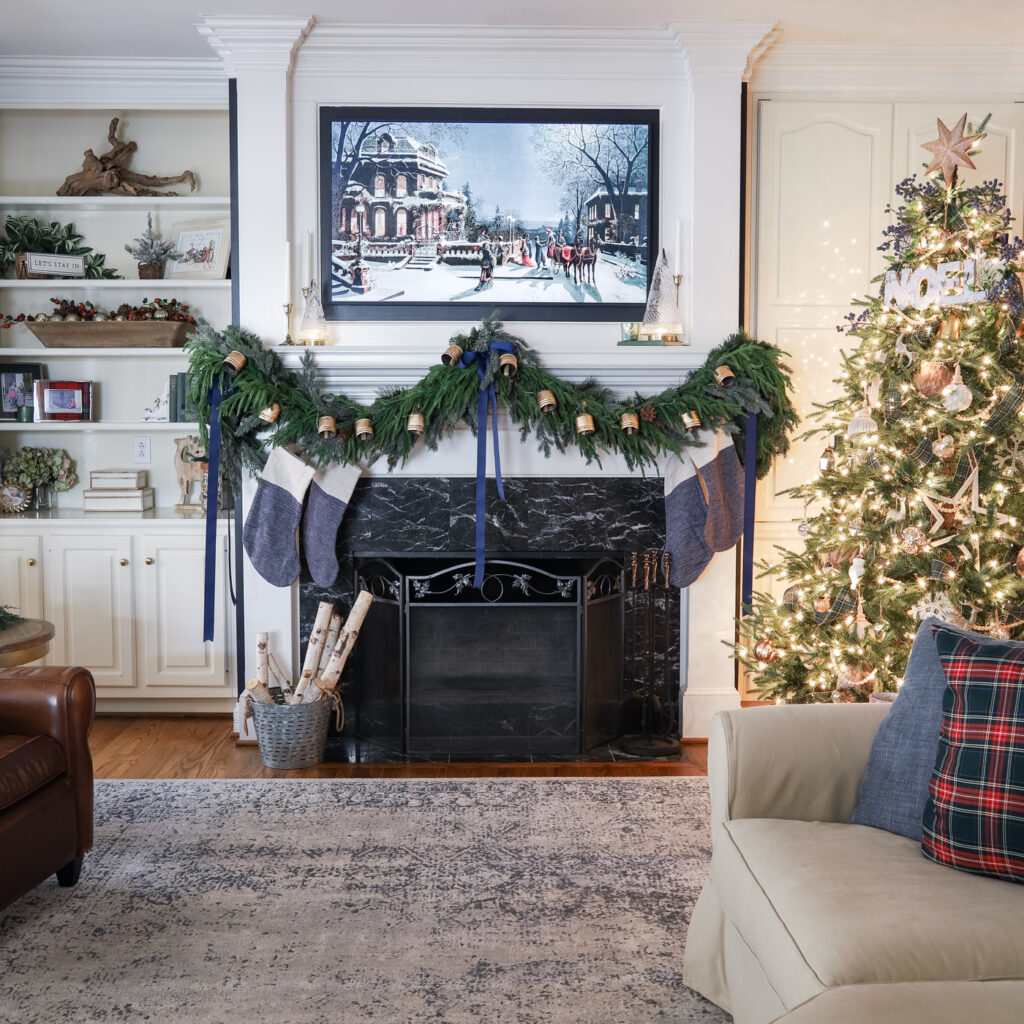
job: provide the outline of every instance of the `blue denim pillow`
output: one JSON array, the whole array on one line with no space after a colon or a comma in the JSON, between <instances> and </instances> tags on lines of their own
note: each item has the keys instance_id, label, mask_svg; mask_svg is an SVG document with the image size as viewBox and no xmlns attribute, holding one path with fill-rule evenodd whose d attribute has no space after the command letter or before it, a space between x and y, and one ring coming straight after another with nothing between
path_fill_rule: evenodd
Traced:
<instances>
[{"instance_id":1,"label":"blue denim pillow","mask_svg":"<svg viewBox=\"0 0 1024 1024\"><path fill-rule=\"evenodd\" d=\"M876 733L859 793L858 804L849 822L870 826L921 841L925 805L929 796L929 784L937 755L946 681L933 634L935 625L953 628L935 618L927 618L920 626L912 647L900 692ZM955 630L970 636L977 636L965 630Z\"/></svg>"}]
</instances>

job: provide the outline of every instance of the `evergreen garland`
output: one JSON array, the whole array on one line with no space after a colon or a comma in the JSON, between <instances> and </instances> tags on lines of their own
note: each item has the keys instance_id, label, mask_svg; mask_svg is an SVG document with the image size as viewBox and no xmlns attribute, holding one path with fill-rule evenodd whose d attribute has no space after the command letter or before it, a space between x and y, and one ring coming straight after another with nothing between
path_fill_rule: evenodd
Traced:
<instances>
[{"instance_id":1,"label":"evergreen garland","mask_svg":"<svg viewBox=\"0 0 1024 1024\"><path fill-rule=\"evenodd\" d=\"M21 622L25 621L23 617L14 612L8 605L0 605L0 631Z\"/></svg>"},{"instance_id":2,"label":"evergreen garland","mask_svg":"<svg viewBox=\"0 0 1024 1024\"><path fill-rule=\"evenodd\" d=\"M189 355L189 402L197 408L202 443L208 443L209 391L215 382L230 389L219 409L223 427L221 464L229 475L244 469L258 475L266 459L266 446L295 445L314 463L372 463L384 457L389 466L404 464L419 439L406 429L409 413L420 412L425 418L424 445L433 451L463 423L476 433L478 389L493 382L498 399L520 431L524 444L533 436L544 455L576 447L588 463L600 463L600 453L619 453L631 469L656 468L659 458L695 443L681 422L684 413L696 412L704 426L718 426L737 436L741 453L743 422L749 412L758 412L757 474L764 477L774 457L786 454L797 417L789 398L790 378L779 349L737 332L710 353L705 363L680 383L650 397L637 394L622 401L593 379L575 385L543 370L537 353L523 340L509 333L495 313L467 332L450 339L463 350L490 353L482 381L475 369L436 364L412 387L382 390L369 408L339 394L320 392L312 348L304 350L298 372L287 369L279 356L252 333L232 326L219 333L202 321L186 345ZM518 361L518 374L509 378L498 372L499 353L489 351L494 341L512 342ZM222 362L233 349L245 354L247 363L238 374L228 374ZM594 417L596 432L591 436L578 435L574 419L584 411ZM367 442L356 439L353 426L358 418L370 418L375 436ZM715 381L715 368L727 363L737 377L733 387L720 387ZM334 416L338 435L325 440L317 435L319 417ZM620 416L626 412L640 414L640 430L630 436L621 429ZM554 393L558 407L544 414L538 407L537 394L544 389ZM279 404L279 420L272 426L259 418L260 411Z\"/></svg>"}]
</instances>

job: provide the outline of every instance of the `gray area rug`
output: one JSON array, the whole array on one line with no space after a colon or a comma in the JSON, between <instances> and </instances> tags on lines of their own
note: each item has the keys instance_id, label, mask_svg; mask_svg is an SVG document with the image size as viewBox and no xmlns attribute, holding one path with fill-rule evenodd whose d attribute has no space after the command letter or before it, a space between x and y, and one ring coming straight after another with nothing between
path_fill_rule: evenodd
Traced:
<instances>
[{"instance_id":1,"label":"gray area rug","mask_svg":"<svg viewBox=\"0 0 1024 1024\"><path fill-rule=\"evenodd\" d=\"M76 889L61 890L53 878L0 914L0 1020L19 1024L90 1021L349 1023L628 1024L651 1021L722 1022L731 1018L682 984L682 955L689 916L707 873L710 856L708 786L703 778L643 779L98 781L95 843Z\"/></svg>"}]
</instances>

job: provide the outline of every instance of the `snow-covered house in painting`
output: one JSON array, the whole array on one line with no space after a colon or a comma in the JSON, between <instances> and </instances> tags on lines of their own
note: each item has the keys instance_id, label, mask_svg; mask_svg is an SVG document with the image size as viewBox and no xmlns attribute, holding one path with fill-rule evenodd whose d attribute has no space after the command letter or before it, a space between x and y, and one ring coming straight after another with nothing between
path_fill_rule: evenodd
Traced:
<instances>
[{"instance_id":1,"label":"snow-covered house in painting","mask_svg":"<svg viewBox=\"0 0 1024 1024\"><path fill-rule=\"evenodd\" d=\"M586 199L584 220L588 235L599 241L629 242L639 233L643 235L646 229L640 226L647 224L648 193L646 188L640 189L630 187L624 195L620 192L613 196L605 189L597 190Z\"/></svg>"},{"instance_id":2,"label":"snow-covered house in painting","mask_svg":"<svg viewBox=\"0 0 1024 1024\"><path fill-rule=\"evenodd\" d=\"M367 138L360 148L341 202L340 219L341 239L351 240L358 234L368 238L383 240L397 240L411 237L425 241L454 236L466 207L466 197L461 192L446 190L445 185L448 170L434 145L420 142L410 136L383 132Z\"/></svg>"}]
</instances>

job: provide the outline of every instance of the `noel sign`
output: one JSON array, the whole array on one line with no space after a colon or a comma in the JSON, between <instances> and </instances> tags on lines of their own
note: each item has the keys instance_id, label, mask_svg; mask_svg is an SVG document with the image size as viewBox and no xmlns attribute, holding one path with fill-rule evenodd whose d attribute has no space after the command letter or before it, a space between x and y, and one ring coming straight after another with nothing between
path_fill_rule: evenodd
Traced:
<instances>
[{"instance_id":1,"label":"noel sign","mask_svg":"<svg viewBox=\"0 0 1024 1024\"><path fill-rule=\"evenodd\" d=\"M941 262L936 266L922 265L914 269L908 268L900 272L891 269L885 273L883 302L887 307L893 304L902 309L912 306L919 310L934 305L944 306L968 304L987 301L987 291L983 289L976 290L976 262L974 257L960 261Z\"/></svg>"}]
</instances>

